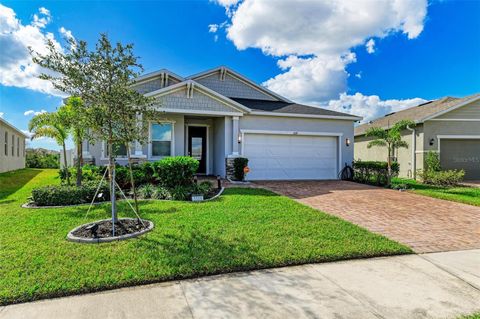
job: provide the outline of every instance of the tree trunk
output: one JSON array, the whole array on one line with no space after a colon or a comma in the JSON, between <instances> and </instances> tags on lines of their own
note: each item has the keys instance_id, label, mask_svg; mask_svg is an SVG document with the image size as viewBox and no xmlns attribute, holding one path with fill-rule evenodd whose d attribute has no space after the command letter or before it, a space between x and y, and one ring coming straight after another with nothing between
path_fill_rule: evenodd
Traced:
<instances>
[{"instance_id":1,"label":"tree trunk","mask_svg":"<svg viewBox=\"0 0 480 319\"><path fill-rule=\"evenodd\" d=\"M82 179L82 175L83 155L83 147L82 142L81 142L77 144L77 161L76 184L77 186L81 186Z\"/></svg>"},{"instance_id":2,"label":"tree trunk","mask_svg":"<svg viewBox=\"0 0 480 319\"><path fill-rule=\"evenodd\" d=\"M114 237L115 235L115 225L118 221L116 206L115 182L115 166L113 154L112 149L112 139L109 139L108 143L109 161L109 167L110 187L111 203L112 225L112 233Z\"/></svg>"},{"instance_id":3,"label":"tree trunk","mask_svg":"<svg viewBox=\"0 0 480 319\"><path fill-rule=\"evenodd\" d=\"M129 166L130 176L130 180L134 198L135 208L136 211L139 216L138 202L137 197L135 184L133 174L132 166L130 149L127 143L126 147L128 160Z\"/></svg>"},{"instance_id":4,"label":"tree trunk","mask_svg":"<svg viewBox=\"0 0 480 319\"><path fill-rule=\"evenodd\" d=\"M66 146L64 140L62 144L63 149L64 161L64 167L66 175L67 183L67 185L70 185L70 176L67 164L66 151Z\"/></svg>"}]
</instances>

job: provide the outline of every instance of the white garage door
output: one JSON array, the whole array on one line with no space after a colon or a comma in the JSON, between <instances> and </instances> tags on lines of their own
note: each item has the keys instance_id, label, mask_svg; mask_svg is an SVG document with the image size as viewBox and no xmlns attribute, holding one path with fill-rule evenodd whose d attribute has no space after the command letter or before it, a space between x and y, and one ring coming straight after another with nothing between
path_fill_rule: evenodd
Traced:
<instances>
[{"instance_id":1,"label":"white garage door","mask_svg":"<svg viewBox=\"0 0 480 319\"><path fill-rule=\"evenodd\" d=\"M244 136L243 155L249 159L249 164L250 172L246 178L250 180L268 180L337 179L338 153L338 137L322 136L289 135L269 134L256 134L246 133Z\"/></svg>"}]
</instances>

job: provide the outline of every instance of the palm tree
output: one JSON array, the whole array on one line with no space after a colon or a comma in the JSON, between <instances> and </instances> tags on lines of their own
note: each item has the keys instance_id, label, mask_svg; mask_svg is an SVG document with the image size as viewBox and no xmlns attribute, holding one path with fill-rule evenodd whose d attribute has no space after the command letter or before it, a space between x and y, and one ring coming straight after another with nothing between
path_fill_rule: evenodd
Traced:
<instances>
[{"instance_id":1,"label":"palm tree","mask_svg":"<svg viewBox=\"0 0 480 319\"><path fill-rule=\"evenodd\" d=\"M76 146L77 156L77 161L76 166L77 170L76 177L76 185L81 187L82 176L83 154L83 148L82 150L83 141L88 138L88 132L86 120L86 110L83 103L82 99L78 97L73 96L68 98L65 104L60 107L58 111L59 116L65 120L71 132L73 140Z\"/></svg>"},{"instance_id":2,"label":"palm tree","mask_svg":"<svg viewBox=\"0 0 480 319\"><path fill-rule=\"evenodd\" d=\"M392 167L392 159L399 148L408 148L408 143L402 140L401 132L404 130L415 126L415 122L408 120L401 120L393 125L393 127L385 129L380 127L372 127L366 130L365 136L369 136L377 138L367 143L367 148L370 148L374 146L381 147L387 147L388 153L387 163L388 171L388 185L390 185L392 174L391 165Z\"/></svg>"},{"instance_id":3,"label":"palm tree","mask_svg":"<svg viewBox=\"0 0 480 319\"><path fill-rule=\"evenodd\" d=\"M57 112L53 112L49 113L45 113L39 114L33 117L29 123L29 129L32 133L31 140L42 137L46 137L53 138L58 144L62 146L63 150L64 164L64 168L66 172L67 184L70 185L70 180L67 163L66 154L66 144L65 142L68 137L69 133L68 120L63 116Z\"/></svg>"}]
</instances>

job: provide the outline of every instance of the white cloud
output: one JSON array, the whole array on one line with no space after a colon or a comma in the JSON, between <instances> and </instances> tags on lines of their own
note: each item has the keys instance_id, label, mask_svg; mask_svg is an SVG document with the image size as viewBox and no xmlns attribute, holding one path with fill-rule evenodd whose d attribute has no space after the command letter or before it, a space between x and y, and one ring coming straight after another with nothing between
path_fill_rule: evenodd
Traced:
<instances>
[{"instance_id":1,"label":"white cloud","mask_svg":"<svg viewBox=\"0 0 480 319\"><path fill-rule=\"evenodd\" d=\"M0 118L3 118L4 116L4 112L0 112Z\"/></svg>"},{"instance_id":2,"label":"white cloud","mask_svg":"<svg viewBox=\"0 0 480 319\"><path fill-rule=\"evenodd\" d=\"M70 39L74 39L74 37L71 31L67 29L62 26L59 30L59 31L65 38Z\"/></svg>"},{"instance_id":3,"label":"white cloud","mask_svg":"<svg viewBox=\"0 0 480 319\"><path fill-rule=\"evenodd\" d=\"M385 100L381 100L379 96L375 95L366 96L360 93L357 93L353 95L349 95L342 93L337 100L331 100L325 105L330 109L341 112L349 113L363 117L363 122L367 122L374 119L389 113L399 111L403 109L419 105L420 104L426 102L426 100L419 98L407 99L399 100L395 99Z\"/></svg>"},{"instance_id":4,"label":"white cloud","mask_svg":"<svg viewBox=\"0 0 480 319\"><path fill-rule=\"evenodd\" d=\"M375 42L372 38L381 39L393 33L403 32L409 39L417 38L422 31L427 9L427 1L392 0L378 1L365 0L347 1L342 0L322 1L285 1L255 0L234 1L216 0L227 9L228 24L226 28L227 36L240 51L249 48L259 48L264 54L279 58L278 65L282 72L264 83L268 88L300 102L319 103L338 98L339 94L347 91L347 80L349 75L346 71L347 65L357 60L352 50L361 45L367 45L367 50L374 51Z\"/></svg>"},{"instance_id":5,"label":"white cloud","mask_svg":"<svg viewBox=\"0 0 480 319\"><path fill-rule=\"evenodd\" d=\"M33 134L34 133L32 133L28 130L20 130L29 138L27 139L31 139L31 138ZM37 138L40 139L44 139L44 137L40 137L42 138Z\"/></svg>"},{"instance_id":6,"label":"white cloud","mask_svg":"<svg viewBox=\"0 0 480 319\"><path fill-rule=\"evenodd\" d=\"M371 54L375 52L375 41L372 39L370 39L365 45L366 49L369 54Z\"/></svg>"},{"instance_id":7,"label":"white cloud","mask_svg":"<svg viewBox=\"0 0 480 319\"><path fill-rule=\"evenodd\" d=\"M59 49L60 45L52 33L44 31L45 27L51 20L50 12L44 8L40 8L38 14L34 14L33 19L30 24L24 24L17 18L15 13L12 9L0 4L0 46L2 50L0 57L0 84L7 86L12 86L30 89L57 96L63 96L63 94L54 89L52 85L47 81L39 79L38 75L43 72L48 72L32 62L28 49L29 47L38 52L44 54L47 52L45 44L48 39L52 40Z\"/></svg>"},{"instance_id":8,"label":"white cloud","mask_svg":"<svg viewBox=\"0 0 480 319\"><path fill-rule=\"evenodd\" d=\"M356 77L360 79L362 78L362 72L359 72L355 74L355 78Z\"/></svg>"},{"instance_id":9,"label":"white cloud","mask_svg":"<svg viewBox=\"0 0 480 319\"><path fill-rule=\"evenodd\" d=\"M219 25L217 24L211 24L207 27L209 28L209 32L212 33L216 33L218 30Z\"/></svg>"},{"instance_id":10,"label":"white cloud","mask_svg":"<svg viewBox=\"0 0 480 319\"><path fill-rule=\"evenodd\" d=\"M28 110L24 112L24 116L37 115L42 114L47 112L47 111L43 109L40 111Z\"/></svg>"}]
</instances>

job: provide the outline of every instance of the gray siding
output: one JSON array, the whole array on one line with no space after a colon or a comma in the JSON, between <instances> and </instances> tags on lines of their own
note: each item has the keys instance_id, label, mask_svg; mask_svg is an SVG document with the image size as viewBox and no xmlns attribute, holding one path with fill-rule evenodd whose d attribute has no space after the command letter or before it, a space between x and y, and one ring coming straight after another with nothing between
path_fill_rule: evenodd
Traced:
<instances>
[{"instance_id":1,"label":"gray siding","mask_svg":"<svg viewBox=\"0 0 480 319\"><path fill-rule=\"evenodd\" d=\"M184 110L188 113L188 110L204 111L225 112L240 112L234 109L219 101L195 89L192 98L187 98L187 91L185 87L179 90L166 95L159 98L159 107L162 108Z\"/></svg>"},{"instance_id":2,"label":"gray siding","mask_svg":"<svg viewBox=\"0 0 480 319\"><path fill-rule=\"evenodd\" d=\"M470 121L428 121L424 123L425 133L425 151L431 150L436 151L438 150L438 135L476 135L480 136L480 122ZM433 139L433 145L429 145L430 139Z\"/></svg>"},{"instance_id":3,"label":"gray siding","mask_svg":"<svg viewBox=\"0 0 480 319\"><path fill-rule=\"evenodd\" d=\"M228 97L243 98L251 99L270 100L276 101L277 99L254 88L248 85L227 73L224 81L220 80L220 73L218 72L213 74L199 79L195 81L219 93Z\"/></svg>"},{"instance_id":4,"label":"gray siding","mask_svg":"<svg viewBox=\"0 0 480 319\"><path fill-rule=\"evenodd\" d=\"M161 85L160 78L158 77L146 82L135 85L135 89L140 93L144 94L158 90L162 88ZM173 85L174 84L179 83L179 81L173 78L169 77L167 86Z\"/></svg>"},{"instance_id":5,"label":"gray siding","mask_svg":"<svg viewBox=\"0 0 480 319\"><path fill-rule=\"evenodd\" d=\"M476 101L476 102L471 103L462 107L437 117L439 119L480 119L480 101Z\"/></svg>"},{"instance_id":6,"label":"gray siding","mask_svg":"<svg viewBox=\"0 0 480 319\"><path fill-rule=\"evenodd\" d=\"M315 119L301 118L295 118L268 116L259 116L247 115L240 118L240 130L250 129L253 130L289 131L315 132L322 133L341 133L344 135L340 139L342 158L342 167L346 162L349 166L352 164L354 152L354 145L353 141L354 137L354 129L352 121L344 120ZM350 146L346 146L345 139L349 138L351 142Z\"/></svg>"}]
</instances>

